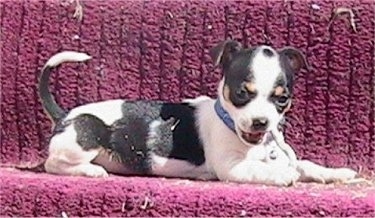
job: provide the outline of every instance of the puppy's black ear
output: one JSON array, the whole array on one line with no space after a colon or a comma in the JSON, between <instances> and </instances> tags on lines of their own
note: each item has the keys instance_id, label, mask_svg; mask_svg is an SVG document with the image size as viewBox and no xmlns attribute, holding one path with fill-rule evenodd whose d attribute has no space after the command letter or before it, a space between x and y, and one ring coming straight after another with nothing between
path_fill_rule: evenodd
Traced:
<instances>
[{"instance_id":1,"label":"puppy's black ear","mask_svg":"<svg viewBox=\"0 0 375 218\"><path fill-rule=\"evenodd\" d=\"M286 66L287 66L293 70L293 73L297 72L303 67L310 71L310 67L306 60L305 56L304 55L300 50L293 47L284 47L279 53L281 61L281 63L286 64Z\"/></svg>"},{"instance_id":2,"label":"puppy's black ear","mask_svg":"<svg viewBox=\"0 0 375 218\"><path fill-rule=\"evenodd\" d=\"M228 64L233 57L234 54L240 50L242 46L239 42L232 40L227 40L220 43L211 49L210 49L209 53L212 59L214 66L216 66L220 65L224 67Z\"/></svg>"}]
</instances>

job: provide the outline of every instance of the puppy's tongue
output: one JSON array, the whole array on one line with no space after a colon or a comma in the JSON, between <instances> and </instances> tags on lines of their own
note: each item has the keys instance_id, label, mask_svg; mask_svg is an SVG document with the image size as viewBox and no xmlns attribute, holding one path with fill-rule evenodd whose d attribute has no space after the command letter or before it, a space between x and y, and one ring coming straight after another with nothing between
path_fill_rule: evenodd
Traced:
<instances>
[{"instance_id":1,"label":"puppy's tongue","mask_svg":"<svg viewBox=\"0 0 375 218\"><path fill-rule=\"evenodd\" d=\"M262 139L265 133L266 132L256 132L254 133L242 132L242 135L243 139L252 144L256 144L260 143L260 142Z\"/></svg>"}]
</instances>

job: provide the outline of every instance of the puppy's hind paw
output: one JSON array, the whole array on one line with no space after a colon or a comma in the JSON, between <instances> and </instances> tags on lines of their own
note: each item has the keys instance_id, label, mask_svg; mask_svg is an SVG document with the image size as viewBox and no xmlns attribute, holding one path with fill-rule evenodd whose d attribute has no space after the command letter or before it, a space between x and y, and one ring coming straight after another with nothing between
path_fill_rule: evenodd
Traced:
<instances>
[{"instance_id":1,"label":"puppy's hind paw","mask_svg":"<svg viewBox=\"0 0 375 218\"><path fill-rule=\"evenodd\" d=\"M87 164L89 165L85 165L83 171L84 175L88 177L107 177L109 176L107 172L103 167L97 165L91 164Z\"/></svg>"}]
</instances>

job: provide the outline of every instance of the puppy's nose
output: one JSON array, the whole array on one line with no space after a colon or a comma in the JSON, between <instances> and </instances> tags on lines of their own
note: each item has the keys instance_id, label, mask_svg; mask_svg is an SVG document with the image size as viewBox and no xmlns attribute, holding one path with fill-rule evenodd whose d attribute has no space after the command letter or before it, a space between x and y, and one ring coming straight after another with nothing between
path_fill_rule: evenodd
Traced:
<instances>
[{"instance_id":1,"label":"puppy's nose","mask_svg":"<svg viewBox=\"0 0 375 218\"><path fill-rule=\"evenodd\" d=\"M267 126L268 128L268 123L269 123L268 119L264 117L258 117L260 118L256 118L252 119L252 126L253 130L258 131L262 131L266 130Z\"/></svg>"}]
</instances>

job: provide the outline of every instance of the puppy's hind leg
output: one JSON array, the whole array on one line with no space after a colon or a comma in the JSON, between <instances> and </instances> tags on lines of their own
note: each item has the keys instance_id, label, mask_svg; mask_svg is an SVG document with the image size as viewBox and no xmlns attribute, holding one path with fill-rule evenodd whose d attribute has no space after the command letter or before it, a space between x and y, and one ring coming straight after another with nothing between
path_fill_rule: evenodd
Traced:
<instances>
[{"instance_id":1,"label":"puppy's hind leg","mask_svg":"<svg viewBox=\"0 0 375 218\"><path fill-rule=\"evenodd\" d=\"M87 160L94 159L98 155L99 151L92 151L87 153L82 151L81 158L76 159L74 163L72 159L71 159L66 156L62 155L50 155L46 161L44 165L47 172L50 173L62 175L76 176L99 177L107 177L108 175L107 171L101 166L90 163L92 162Z\"/></svg>"},{"instance_id":2,"label":"puppy's hind leg","mask_svg":"<svg viewBox=\"0 0 375 218\"><path fill-rule=\"evenodd\" d=\"M318 182L323 183L342 182L350 180L355 178L357 174L357 172L351 169L347 168L328 168L306 160L299 160L301 161L297 161L297 169L298 171L301 175L299 179L300 181L305 182Z\"/></svg>"},{"instance_id":3,"label":"puppy's hind leg","mask_svg":"<svg viewBox=\"0 0 375 218\"><path fill-rule=\"evenodd\" d=\"M80 176L95 177L107 177L108 175L107 171L102 167L98 165L90 163L81 163L76 165L74 164L70 164L64 161L48 158L45 164L45 168L48 173L58 174L63 175Z\"/></svg>"},{"instance_id":4,"label":"puppy's hind leg","mask_svg":"<svg viewBox=\"0 0 375 218\"><path fill-rule=\"evenodd\" d=\"M79 135L72 124L64 128L64 131L53 136L50 142L49 149L49 155L45 163L45 168L48 173L58 174L63 175L82 176L95 177L104 177L108 176L107 171L101 166L92 163L90 162L98 156L102 148L97 146L90 148L85 147L78 143L80 141L78 135Z\"/></svg>"}]
</instances>

